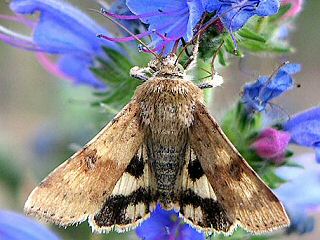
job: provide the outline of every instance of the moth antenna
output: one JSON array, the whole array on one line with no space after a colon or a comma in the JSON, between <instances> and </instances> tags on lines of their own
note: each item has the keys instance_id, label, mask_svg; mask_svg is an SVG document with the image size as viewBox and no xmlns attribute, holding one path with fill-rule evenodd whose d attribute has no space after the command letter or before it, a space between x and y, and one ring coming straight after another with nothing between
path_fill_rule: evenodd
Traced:
<instances>
[{"instance_id":1,"label":"moth antenna","mask_svg":"<svg viewBox=\"0 0 320 240\"><path fill-rule=\"evenodd\" d=\"M103 8L101 8L100 11L99 11L95 9L89 9L89 10L97 13L103 16L114 23L115 24L121 28L131 36L138 42L146 49L147 49L149 53L153 54L157 59L161 61L162 60L160 56L147 46L148 45L141 40L133 33L126 27L122 24L111 17L109 15L105 14L106 12L107 11ZM101 34L97 34L97 37L102 38L103 38L103 35Z\"/></svg>"}]
</instances>

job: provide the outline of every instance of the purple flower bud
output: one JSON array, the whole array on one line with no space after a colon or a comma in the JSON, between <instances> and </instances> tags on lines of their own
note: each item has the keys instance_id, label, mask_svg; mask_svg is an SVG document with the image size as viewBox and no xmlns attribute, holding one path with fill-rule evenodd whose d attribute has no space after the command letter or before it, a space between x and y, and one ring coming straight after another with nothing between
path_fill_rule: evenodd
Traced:
<instances>
[{"instance_id":1,"label":"purple flower bud","mask_svg":"<svg viewBox=\"0 0 320 240\"><path fill-rule=\"evenodd\" d=\"M251 146L256 152L259 156L263 158L272 160L277 163L281 163L281 162L284 158L287 147L290 140L290 134L286 132L277 130L272 128L268 128L263 131L259 137Z\"/></svg>"}]
</instances>

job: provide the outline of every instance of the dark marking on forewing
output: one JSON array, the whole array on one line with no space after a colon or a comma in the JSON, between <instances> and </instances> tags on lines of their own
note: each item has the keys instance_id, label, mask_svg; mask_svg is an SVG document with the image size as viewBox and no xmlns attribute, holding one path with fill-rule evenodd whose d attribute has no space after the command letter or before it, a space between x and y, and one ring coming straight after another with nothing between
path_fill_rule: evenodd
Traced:
<instances>
[{"instance_id":1,"label":"dark marking on forewing","mask_svg":"<svg viewBox=\"0 0 320 240\"><path fill-rule=\"evenodd\" d=\"M193 222L194 224L204 228L212 228L217 231L228 232L233 223L231 219L228 216L225 209L223 207L219 202L213 199L207 198L202 198L194 193L191 189L185 191L181 194L180 201L180 211L183 216L185 208L189 205L194 208L201 207L203 217L201 222ZM188 220L193 221L193 218Z\"/></svg>"},{"instance_id":2,"label":"dark marking on forewing","mask_svg":"<svg viewBox=\"0 0 320 240\"><path fill-rule=\"evenodd\" d=\"M192 181L195 181L202 177L204 174L204 172L198 159L197 157L195 160L189 162L188 167L188 172L189 176Z\"/></svg>"},{"instance_id":3,"label":"dark marking on forewing","mask_svg":"<svg viewBox=\"0 0 320 240\"><path fill-rule=\"evenodd\" d=\"M139 156L135 155L130 162L126 170L124 171L137 178L138 178L142 176L144 172L144 161L142 156Z\"/></svg>"},{"instance_id":4,"label":"dark marking on forewing","mask_svg":"<svg viewBox=\"0 0 320 240\"><path fill-rule=\"evenodd\" d=\"M149 189L140 188L128 196L120 195L111 196L107 199L99 213L94 216L94 220L96 224L100 227L110 227L116 224L123 225L129 224L134 222L139 219L131 219L126 215L126 211L129 205L136 205L142 202L145 206L145 214L149 214L149 206L153 199L151 193Z\"/></svg>"}]
</instances>

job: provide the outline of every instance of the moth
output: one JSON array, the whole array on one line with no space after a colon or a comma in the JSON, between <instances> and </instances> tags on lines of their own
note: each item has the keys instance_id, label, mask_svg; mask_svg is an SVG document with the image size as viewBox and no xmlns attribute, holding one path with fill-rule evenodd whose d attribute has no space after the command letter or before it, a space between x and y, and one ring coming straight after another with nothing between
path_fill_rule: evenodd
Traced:
<instances>
[{"instance_id":1,"label":"moth","mask_svg":"<svg viewBox=\"0 0 320 240\"><path fill-rule=\"evenodd\" d=\"M88 219L93 231L101 233L115 230L119 232L134 228L150 216L158 203L164 208L178 210L185 221L197 229L206 233L219 233L230 234L238 225L250 232L257 234L288 226L289 220L281 203L242 157L225 135L216 121L208 112L203 102L202 88L185 78L185 70L176 61L176 56L172 54L152 61L144 68L134 67L131 71L131 75L145 81L137 89L134 96L127 106L88 143L65 162L59 166L33 190L25 204L26 213L62 226L66 226L79 223Z\"/></svg>"}]
</instances>

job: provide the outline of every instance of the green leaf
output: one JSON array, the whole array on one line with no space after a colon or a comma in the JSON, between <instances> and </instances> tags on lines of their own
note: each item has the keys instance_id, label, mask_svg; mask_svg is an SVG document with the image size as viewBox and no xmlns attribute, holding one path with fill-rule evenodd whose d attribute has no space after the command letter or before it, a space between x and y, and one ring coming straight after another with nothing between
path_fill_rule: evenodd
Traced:
<instances>
[{"instance_id":1,"label":"green leaf","mask_svg":"<svg viewBox=\"0 0 320 240\"><path fill-rule=\"evenodd\" d=\"M266 39L264 37L247 27L242 28L239 32L238 30L237 34L239 35L243 38L250 40L252 40L257 41L262 43L266 43ZM243 41L245 41L244 39Z\"/></svg>"},{"instance_id":2,"label":"green leaf","mask_svg":"<svg viewBox=\"0 0 320 240\"><path fill-rule=\"evenodd\" d=\"M146 55L139 54L140 57L135 56L129 52L125 55L117 51L108 48L104 48L105 53L109 56L109 61L98 59L101 63L98 68L93 68L92 72L106 83L108 88L106 92L98 92L93 94L99 98L99 100L92 103L92 106L98 106L102 107L107 110L113 109L119 111L125 104L129 102L132 97L137 86L142 83L138 80L133 78L128 74L130 70L135 64L132 59L138 60L140 62L146 61L142 64L146 66L149 57L143 57Z\"/></svg>"},{"instance_id":3,"label":"green leaf","mask_svg":"<svg viewBox=\"0 0 320 240\"><path fill-rule=\"evenodd\" d=\"M274 167L270 167L264 170L263 179L266 183L271 189L275 189L279 188L282 184L286 183L287 181L283 179L276 175Z\"/></svg>"}]
</instances>

